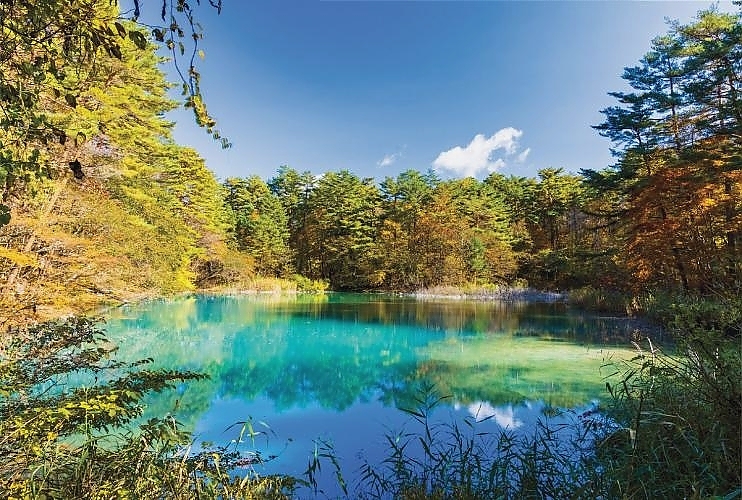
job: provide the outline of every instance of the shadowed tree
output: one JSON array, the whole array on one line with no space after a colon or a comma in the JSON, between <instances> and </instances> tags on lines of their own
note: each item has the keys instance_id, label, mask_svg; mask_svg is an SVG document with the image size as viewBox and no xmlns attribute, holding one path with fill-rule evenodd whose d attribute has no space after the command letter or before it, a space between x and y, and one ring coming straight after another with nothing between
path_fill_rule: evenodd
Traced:
<instances>
[{"instance_id":1,"label":"shadowed tree","mask_svg":"<svg viewBox=\"0 0 742 500\"><path fill-rule=\"evenodd\" d=\"M669 33L653 41L651 51L641 60L641 66L626 69L623 77L636 92L610 94L619 99L620 105L603 110L607 120L596 128L621 148L614 151L619 161L604 172L584 171L592 187L612 199L615 207L613 214L623 227L622 259L634 274L636 286L657 285L705 291L718 286L740 287L742 279L738 245L739 229L742 224L740 197L742 182L742 137L740 133L740 77L742 70L740 42L742 27L739 14L724 14L711 10L701 12L695 21L687 25L673 24Z\"/></svg>"}]
</instances>

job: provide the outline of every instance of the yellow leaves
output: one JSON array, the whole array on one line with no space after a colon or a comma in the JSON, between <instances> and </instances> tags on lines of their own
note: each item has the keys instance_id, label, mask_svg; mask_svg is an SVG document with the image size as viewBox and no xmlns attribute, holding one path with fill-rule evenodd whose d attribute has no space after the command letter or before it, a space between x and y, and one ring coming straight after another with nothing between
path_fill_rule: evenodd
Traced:
<instances>
[{"instance_id":1,"label":"yellow leaves","mask_svg":"<svg viewBox=\"0 0 742 500\"><path fill-rule=\"evenodd\" d=\"M704 209L710 209L718 205L718 201L712 198L703 198L700 202L700 207Z\"/></svg>"},{"instance_id":2,"label":"yellow leaves","mask_svg":"<svg viewBox=\"0 0 742 500\"><path fill-rule=\"evenodd\" d=\"M717 161L703 162L679 162L669 167L656 170L653 176L645 179L641 189L632 193L627 220L631 220L624 256L626 267L632 271L638 284L658 284L699 288L715 279L714 273L723 274L728 267L724 262L735 257L729 253L728 235L736 230L734 220L738 210L740 170L717 171L726 165Z\"/></svg>"},{"instance_id":3,"label":"yellow leaves","mask_svg":"<svg viewBox=\"0 0 742 500\"><path fill-rule=\"evenodd\" d=\"M5 259L10 260L10 262L18 266L39 267L38 257L34 254L21 252L10 248L0 247L0 259Z\"/></svg>"},{"instance_id":4,"label":"yellow leaves","mask_svg":"<svg viewBox=\"0 0 742 500\"><path fill-rule=\"evenodd\" d=\"M369 279L369 283L373 286L379 287L384 283L387 276L386 272L382 270L376 270L370 274Z\"/></svg>"}]
</instances>

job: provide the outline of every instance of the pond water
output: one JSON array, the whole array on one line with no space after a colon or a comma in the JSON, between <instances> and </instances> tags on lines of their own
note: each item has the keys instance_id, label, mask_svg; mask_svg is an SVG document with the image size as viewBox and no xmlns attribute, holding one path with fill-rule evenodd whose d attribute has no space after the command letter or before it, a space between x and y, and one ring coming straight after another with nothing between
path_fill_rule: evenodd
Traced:
<instances>
[{"instance_id":1,"label":"pond water","mask_svg":"<svg viewBox=\"0 0 742 500\"><path fill-rule=\"evenodd\" d=\"M416 409L427 387L445 397L435 408L436 419L479 420L486 431L528 432L540 417L556 408L585 411L605 397L605 377L614 371L607 365L632 353L629 341L638 326L626 319L601 317L570 311L561 303L509 303L333 293L324 295L276 296L195 296L169 301L156 301L119 308L108 315L107 328L110 338L120 346L119 357L129 360L153 358L156 367L206 372L210 379L191 383L148 400L148 415L162 415L173 411L198 440L225 444L238 437L245 421L263 434L243 446L274 458L257 469L258 474L278 472L299 475L305 470L317 442L331 443L350 480L364 461L375 462L386 456L384 437L412 425L410 415L399 408Z\"/></svg>"}]
</instances>

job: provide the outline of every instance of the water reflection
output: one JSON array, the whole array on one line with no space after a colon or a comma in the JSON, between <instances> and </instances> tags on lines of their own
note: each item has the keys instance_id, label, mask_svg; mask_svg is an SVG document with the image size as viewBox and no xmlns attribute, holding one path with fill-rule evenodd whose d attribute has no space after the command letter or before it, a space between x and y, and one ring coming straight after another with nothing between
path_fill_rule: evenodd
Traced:
<instances>
[{"instance_id":1,"label":"water reflection","mask_svg":"<svg viewBox=\"0 0 742 500\"><path fill-rule=\"evenodd\" d=\"M312 403L304 408L274 413L270 399L260 397L248 403L242 399L217 398L196 426L195 433L200 439L215 442L227 442L238 438L240 428L232 425L236 416L251 417L255 428L263 432L253 446L248 442L241 451L259 451L263 457L275 457L255 470L262 474L283 473L301 476L318 442L331 443L335 454L342 465L342 473L353 491L359 472L365 463L378 465L389 457L390 451L385 438L408 440L410 436L425 436L425 430L421 423L403 412L380 403L377 399L357 403L341 414ZM441 405L428 414L428 425L434 435L445 438L455 423L462 432L479 442L485 443L497 439L501 432L509 433L511 443L518 443L518 438L530 432L551 413L551 408L543 402L535 401L497 406L483 401L464 405ZM573 437L580 414L593 407L581 406L571 411L548 417L548 426L566 442ZM324 474L318 479L327 498L341 497L341 492L333 477L332 470L326 462ZM409 456L423 456L420 442L414 437L405 448ZM261 426L266 421L270 428ZM315 498L310 494L304 498Z\"/></svg>"},{"instance_id":2,"label":"water reflection","mask_svg":"<svg viewBox=\"0 0 742 500\"><path fill-rule=\"evenodd\" d=\"M476 421L480 421L494 418L494 420L502 430L513 430L523 426L523 421L516 417L512 403L501 407L493 407L489 402L479 401L467 405L466 409L471 417L473 417ZM454 405L457 410L460 405Z\"/></svg>"},{"instance_id":3,"label":"water reflection","mask_svg":"<svg viewBox=\"0 0 742 500\"><path fill-rule=\"evenodd\" d=\"M121 355L128 359L154 357L158 366L205 371L212 377L203 389L220 396L236 396L250 400L260 395L270 398L278 411L315 402L339 412L379 391L382 402L393 406L410 400L421 382L429 382L465 405L480 399L497 405L538 399L560 406L575 405L599 396L603 386L598 368L622 350L636 325L624 320L568 313L561 304L494 303L457 301L419 301L397 297L336 294L324 297L263 297L205 296L167 302L154 302L121 310L108 321L109 334L121 345Z\"/></svg>"},{"instance_id":4,"label":"water reflection","mask_svg":"<svg viewBox=\"0 0 742 500\"><path fill-rule=\"evenodd\" d=\"M109 336L120 345L120 357L131 360L153 357L157 366L206 372L211 378L149 400L149 413L162 415L177 406L179 418L205 439L223 443L225 428L248 417L267 422L281 439L270 442L284 472L300 473L313 438L329 436L344 454L367 453L374 457L384 450L375 450L384 432L408 420L397 408L414 408L423 387L434 386L440 394L450 396L443 410L458 418L473 417L489 428L526 432L546 408L581 408L604 396L605 381L601 379L601 367L616 357L629 355L628 340L638 325L626 320L592 316L568 311L563 304L506 303L455 301L425 301L381 295L332 294L323 296L274 297L234 296L200 296L171 301L158 301L122 308L109 316ZM286 448L289 437L296 443Z\"/></svg>"}]
</instances>

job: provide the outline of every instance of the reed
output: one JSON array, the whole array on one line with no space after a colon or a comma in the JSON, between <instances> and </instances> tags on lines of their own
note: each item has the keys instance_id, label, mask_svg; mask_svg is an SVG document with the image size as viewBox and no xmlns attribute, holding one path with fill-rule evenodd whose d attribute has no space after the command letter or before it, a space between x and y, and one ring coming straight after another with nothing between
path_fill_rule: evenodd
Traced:
<instances>
[{"instance_id":1,"label":"reed","mask_svg":"<svg viewBox=\"0 0 742 500\"><path fill-rule=\"evenodd\" d=\"M742 496L742 444L739 439L742 414L741 309L739 298L730 297L722 301L712 301L695 298L672 302L662 308L655 309L656 313L666 319L665 324L677 344L673 353L664 353L647 339L637 345L638 355L617 368L623 375L619 383L609 386L613 399L607 412L623 426L607 439L599 449L606 472L612 479L610 497L637 498L736 498Z\"/></svg>"}]
</instances>

